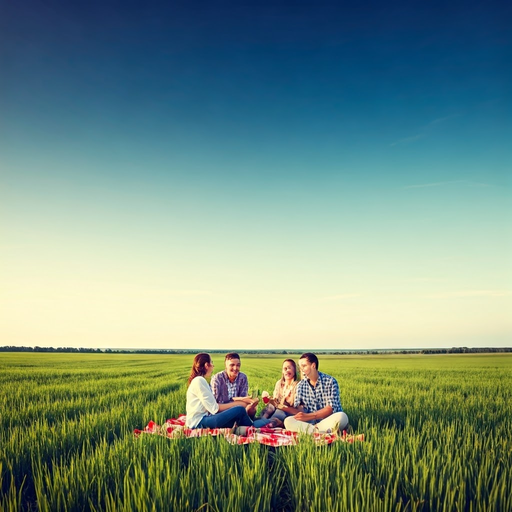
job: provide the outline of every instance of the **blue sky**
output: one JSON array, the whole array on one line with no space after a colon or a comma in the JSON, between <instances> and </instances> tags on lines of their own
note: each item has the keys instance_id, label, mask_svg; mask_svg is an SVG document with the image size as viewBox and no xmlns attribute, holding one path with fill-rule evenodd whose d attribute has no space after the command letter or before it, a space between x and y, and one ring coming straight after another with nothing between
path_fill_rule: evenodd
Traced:
<instances>
[{"instance_id":1,"label":"blue sky","mask_svg":"<svg viewBox=\"0 0 512 512\"><path fill-rule=\"evenodd\" d=\"M181 348L370 348L452 346L510 346L512 297L511 233L511 72L510 7L495 2L445 5L410 1L383 6L296 2L248 3L100 3L28 2L2 6L0 21L0 106L1 250L0 336L4 345Z\"/></svg>"}]
</instances>

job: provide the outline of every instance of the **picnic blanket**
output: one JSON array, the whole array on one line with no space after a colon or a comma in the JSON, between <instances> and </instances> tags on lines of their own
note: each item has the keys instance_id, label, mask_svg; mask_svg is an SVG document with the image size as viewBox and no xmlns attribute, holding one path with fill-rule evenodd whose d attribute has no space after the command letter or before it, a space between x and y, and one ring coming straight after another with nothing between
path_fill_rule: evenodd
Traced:
<instances>
[{"instance_id":1,"label":"picnic blanket","mask_svg":"<svg viewBox=\"0 0 512 512\"><path fill-rule=\"evenodd\" d=\"M203 428L190 429L185 427L186 415L179 415L178 418L168 420L162 425L158 425L154 421L150 421L144 429L135 429L133 434L137 437L146 434L161 435L172 439L179 438L193 438L207 436L223 436L229 443L242 445L253 443L259 443L274 447L295 445L301 440L301 434L280 428L269 429L264 427L260 428L247 427L243 435L237 435L234 428L217 428L213 429ZM348 434L345 430L341 433L337 431L330 433L315 433L310 435L318 445L323 445L330 444L334 442L343 442L352 443L356 441L364 441L364 434Z\"/></svg>"}]
</instances>

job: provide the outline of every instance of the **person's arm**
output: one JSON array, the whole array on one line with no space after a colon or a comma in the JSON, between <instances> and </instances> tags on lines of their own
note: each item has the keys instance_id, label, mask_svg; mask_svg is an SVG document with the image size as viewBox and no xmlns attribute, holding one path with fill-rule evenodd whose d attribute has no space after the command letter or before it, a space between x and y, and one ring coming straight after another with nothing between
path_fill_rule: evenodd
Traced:
<instances>
[{"instance_id":1,"label":"person's arm","mask_svg":"<svg viewBox=\"0 0 512 512\"><path fill-rule=\"evenodd\" d=\"M326 405L331 406L332 410L337 412L342 410L340 398L340 394L338 382L334 377L330 377L326 385L327 394Z\"/></svg>"},{"instance_id":2,"label":"person's arm","mask_svg":"<svg viewBox=\"0 0 512 512\"><path fill-rule=\"evenodd\" d=\"M321 420L333 414L333 408L329 405L317 411L311 412L312 413L299 412L293 417L300 421L304 421Z\"/></svg>"},{"instance_id":3,"label":"person's arm","mask_svg":"<svg viewBox=\"0 0 512 512\"><path fill-rule=\"evenodd\" d=\"M287 413L293 415L298 419L296 414L304 414L304 408L300 386L300 381L296 388L294 397L294 401L293 406L281 406L281 409Z\"/></svg>"},{"instance_id":4,"label":"person's arm","mask_svg":"<svg viewBox=\"0 0 512 512\"><path fill-rule=\"evenodd\" d=\"M269 398L269 405L273 407L275 411L278 407L280 402L281 396L281 379L279 379L276 383L274 388L273 393Z\"/></svg>"},{"instance_id":5,"label":"person's arm","mask_svg":"<svg viewBox=\"0 0 512 512\"><path fill-rule=\"evenodd\" d=\"M248 390L249 388L247 376L243 373L240 373L238 377L239 381L237 387L237 396L243 398L243 402L245 406L247 412L250 417L254 417L259 402L258 398L254 399L248 395ZM235 398L232 399L235 400Z\"/></svg>"},{"instance_id":6,"label":"person's arm","mask_svg":"<svg viewBox=\"0 0 512 512\"><path fill-rule=\"evenodd\" d=\"M238 389L237 396L244 397L248 396L248 390L249 388L247 376L245 374L241 373L239 376L240 380L240 383Z\"/></svg>"},{"instance_id":7,"label":"person's arm","mask_svg":"<svg viewBox=\"0 0 512 512\"><path fill-rule=\"evenodd\" d=\"M244 402L236 401L226 403L222 404L218 404L218 412L221 412L225 410L229 409L233 407L245 407L245 406Z\"/></svg>"},{"instance_id":8,"label":"person's arm","mask_svg":"<svg viewBox=\"0 0 512 512\"><path fill-rule=\"evenodd\" d=\"M215 399L219 405L223 403L223 393L222 389L225 384L222 380L222 373L218 373L213 375L211 379L211 383L210 384L213 395Z\"/></svg>"},{"instance_id":9,"label":"person's arm","mask_svg":"<svg viewBox=\"0 0 512 512\"><path fill-rule=\"evenodd\" d=\"M234 402L238 402L248 404L252 403L253 401L252 397L248 396L241 396L237 397L233 397L232 400Z\"/></svg>"},{"instance_id":10,"label":"person's arm","mask_svg":"<svg viewBox=\"0 0 512 512\"><path fill-rule=\"evenodd\" d=\"M289 406L285 404L280 405L279 403L276 407L276 409L282 410L288 414L293 415L297 415L297 414L302 412L303 411L303 407L302 406L296 407Z\"/></svg>"},{"instance_id":11,"label":"person's arm","mask_svg":"<svg viewBox=\"0 0 512 512\"><path fill-rule=\"evenodd\" d=\"M201 403L204 408L211 414L216 414L219 410L219 405L215 399L212 392L210 387L205 379L200 377L196 377L191 383L197 388L194 390L197 397Z\"/></svg>"}]
</instances>

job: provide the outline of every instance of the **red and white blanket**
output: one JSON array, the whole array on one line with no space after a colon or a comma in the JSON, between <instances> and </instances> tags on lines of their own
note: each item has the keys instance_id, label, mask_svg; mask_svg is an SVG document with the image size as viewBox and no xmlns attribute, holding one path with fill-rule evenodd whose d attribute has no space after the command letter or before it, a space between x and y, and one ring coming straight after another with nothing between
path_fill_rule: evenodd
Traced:
<instances>
[{"instance_id":1,"label":"red and white blanket","mask_svg":"<svg viewBox=\"0 0 512 512\"><path fill-rule=\"evenodd\" d=\"M232 428L220 428L210 429L206 428L192 429L185 427L185 415L181 415L177 418L168 420L162 425L157 425L154 421L150 421L143 430L135 429L134 433L137 438L142 434L154 434L172 438L184 437L191 438L206 436L222 436L229 442L233 444L248 444L257 442L266 445L274 447L296 445L300 438L298 433L279 428L260 428L248 427L246 430L246 435L239 435L235 434ZM352 443L356 441L364 441L364 434L351 435L343 431L343 433L315 433L311 435L317 444L330 444L338 441Z\"/></svg>"}]
</instances>

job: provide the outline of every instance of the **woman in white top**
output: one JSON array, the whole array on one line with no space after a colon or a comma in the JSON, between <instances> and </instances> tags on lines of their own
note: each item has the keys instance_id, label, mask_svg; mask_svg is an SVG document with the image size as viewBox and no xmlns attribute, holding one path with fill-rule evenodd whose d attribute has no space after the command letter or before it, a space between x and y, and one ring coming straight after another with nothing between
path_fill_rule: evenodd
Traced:
<instances>
[{"instance_id":1,"label":"woman in white top","mask_svg":"<svg viewBox=\"0 0 512 512\"><path fill-rule=\"evenodd\" d=\"M252 421L247 414L244 403L236 402L231 402L224 404L218 404L215 399L210 387L206 379L210 377L213 371L214 365L209 354L205 353L200 353L195 356L191 372L188 383L188 388L186 398L186 419L185 426L189 428L219 428L232 427L235 423L239 426L252 426Z\"/></svg>"},{"instance_id":2,"label":"woman in white top","mask_svg":"<svg viewBox=\"0 0 512 512\"><path fill-rule=\"evenodd\" d=\"M284 420L287 416L295 414L298 412L293 406L294 404L296 388L298 383L296 364L294 360L290 359L286 359L282 365L282 378L276 382L274 392L269 404L263 409L261 418L254 421L254 427L261 427L265 426L269 428L282 426Z\"/></svg>"}]
</instances>

